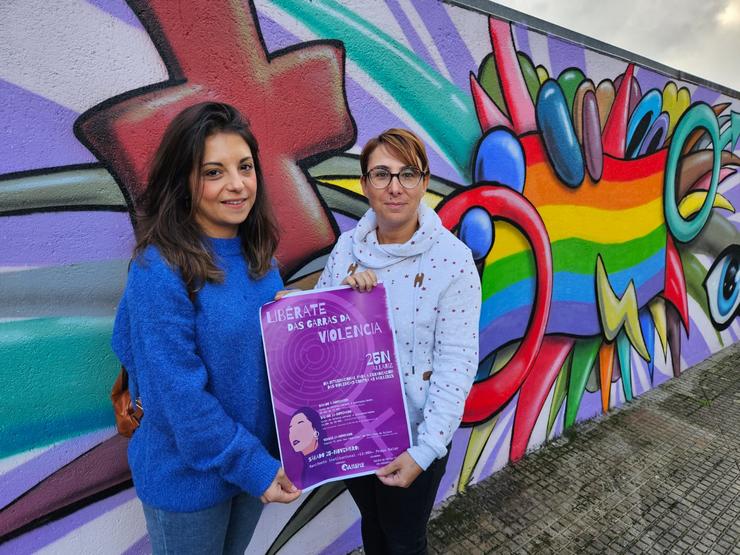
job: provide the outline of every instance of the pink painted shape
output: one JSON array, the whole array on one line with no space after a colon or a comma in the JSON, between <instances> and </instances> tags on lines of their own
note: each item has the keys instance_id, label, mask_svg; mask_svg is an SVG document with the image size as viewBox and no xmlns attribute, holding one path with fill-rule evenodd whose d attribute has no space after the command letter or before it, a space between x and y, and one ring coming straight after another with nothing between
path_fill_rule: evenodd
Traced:
<instances>
[{"instance_id":1,"label":"pink painted shape","mask_svg":"<svg viewBox=\"0 0 740 555\"><path fill-rule=\"evenodd\" d=\"M630 101L634 68L634 64L629 64L625 72L624 77L621 82L614 102L607 118L602 136L603 149L604 153L619 158L624 158L628 121L629 123L629 113Z\"/></svg>"},{"instance_id":2,"label":"pink painted shape","mask_svg":"<svg viewBox=\"0 0 740 555\"><path fill-rule=\"evenodd\" d=\"M0 510L8 505L37 484L99 444L116 434L112 427L97 431L74 438L48 448L38 455L0 475Z\"/></svg>"},{"instance_id":3,"label":"pink painted shape","mask_svg":"<svg viewBox=\"0 0 740 555\"><path fill-rule=\"evenodd\" d=\"M671 303L676 310L685 329L688 335L689 329L689 313L687 295L687 288L681 258L670 235L668 235L666 245L666 254L665 285L663 295L665 299Z\"/></svg>"},{"instance_id":4,"label":"pink painted shape","mask_svg":"<svg viewBox=\"0 0 740 555\"><path fill-rule=\"evenodd\" d=\"M512 130L512 125L508 118L504 115L485 91L471 71L470 78L471 94L473 99L479 123L484 133L492 128L503 126Z\"/></svg>"},{"instance_id":5,"label":"pink painted shape","mask_svg":"<svg viewBox=\"0 0 740 555\"><path fill-rule=\"evenodd\" d=\"M16 555L20 553L36 553L48 546L53 546L54 543L103 515L115 510L137 497L133 488L129 488L75 510L69 514L48 522L44 522L39 526L0 544L0 555Z\"/></svg>"},{"instance_id":6,"label":"pink painted shape","mask_svg":"<svg viewBox=\"0 0 740 555\"><path fill-rule=\"evenodd\" d=\"M510 26L508 22L489 17L489 28L493 50L493 53L500 79L502 90L511 119L517 134L522 134L536 130L536 123L535 110L525 82L521 72Z\"/></svg>"},{"instance_id":7,"label":"pink painted shape","mask_svg":"<svg viewBox=\"0 0 740 555\"><path fill-rule=\"evenodd\" d=\"M510 460L517 461L525 455L527 446L538 417L541 412L550 390L568 354L573 347L574 339L560 336L546 336L543 341L535 363L521 388L514 421L511 443Z\"/></svg>"},{"instance_id":8,"label":"pink painted shape","mask_svg":"<svg viewBox=\"0 0 740 555\"><path fill-rule=\"evenodd\" d=\"M697 180L694 184L690 186L687 192L691 191L698 190L708 191L710 186L711 182L712 171L709 171ZM719 182L721 183L723 180L737 172L737 170L730 168L722 168L720 171Z\"/></svg>"},{"instance_id":9,"label":"pink painted shape","mask_svg":"<svg viewBox=\"0 0 740 555\"><path fill-rule=\"evenodd\" d=\"M110 488L120 485L130 479L130 473L127 461L127 450L128 440L119 435L115 435L92 449L39 483L35 487L0 511L0 537L10 533L55 512Z\"/></svg>"}]
</instances>

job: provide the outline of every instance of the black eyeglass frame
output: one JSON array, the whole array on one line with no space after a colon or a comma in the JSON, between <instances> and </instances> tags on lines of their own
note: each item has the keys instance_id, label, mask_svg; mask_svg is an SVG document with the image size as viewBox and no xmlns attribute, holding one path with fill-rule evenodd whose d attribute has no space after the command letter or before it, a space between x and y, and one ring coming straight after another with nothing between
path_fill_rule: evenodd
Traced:
<instances>
[{"instance_id":1,"label":"black eyeglass frame","mask_svg":"<svg viewBox=\"0 0 740 555\"><path fill-rule=\"evenodd\" d=\"M373 170L382 168L375 167L362 174L370 183L373 188L377 190L381 190L387 188L391 183L395 177L403 189L412 190L418 187L422 180L431 172L421 170L415 166L405 166L395 173L386 170L390 176L387 184L383 186L377 186L374 182L370 174ZM410 187L405 186L401 181L400 175L403 171L408 169L412 169L419 172L419 178L416 184Z\"/></svg>"}]
</instances>

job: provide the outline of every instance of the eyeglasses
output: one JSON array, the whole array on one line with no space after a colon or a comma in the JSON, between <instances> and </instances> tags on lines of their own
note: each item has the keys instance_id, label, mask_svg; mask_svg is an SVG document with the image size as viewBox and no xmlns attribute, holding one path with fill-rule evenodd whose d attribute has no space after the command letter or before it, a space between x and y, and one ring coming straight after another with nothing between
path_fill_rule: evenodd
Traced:
<instances>
[{"instance_id":1,"label":"eyeglasses","mask_svg":"<svg viewBox=\"0 0 740 555\"><path fill-rule=\"evenodd\" d=\"M418 186L422 179L428 172L420 170L413 166L407 166L402 168L396 173L390 172L387 168L381 167L377 167L370 170L364 175L369 181L373 188L382 189L387 188L395 176L403 188L408 189L413 189Z\"/></svg>"}]
</instances>

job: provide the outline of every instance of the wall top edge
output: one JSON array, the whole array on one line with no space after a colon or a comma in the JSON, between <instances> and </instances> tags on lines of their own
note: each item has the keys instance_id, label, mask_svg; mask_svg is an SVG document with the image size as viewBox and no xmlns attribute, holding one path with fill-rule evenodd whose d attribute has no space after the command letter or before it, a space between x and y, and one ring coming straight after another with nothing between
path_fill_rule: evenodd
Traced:
<instances>
[{"instance_id":1,"label":"wall top edge","mask_svg":"<svg viewBox=\"0 0 740 555\"><path fill-rule=\"evenodd\" d=\"M701 86L710 88L725 95L736 98L740 98L740 91L731 88L660 63L654 60L544 20L496 3L491 0L440 0L444 3L454 6L477 11L486 15L492 15L505 20L522 25L536 31L554 35L608 55L616 57L677 79Z\"/></svg>"}]
</instances>

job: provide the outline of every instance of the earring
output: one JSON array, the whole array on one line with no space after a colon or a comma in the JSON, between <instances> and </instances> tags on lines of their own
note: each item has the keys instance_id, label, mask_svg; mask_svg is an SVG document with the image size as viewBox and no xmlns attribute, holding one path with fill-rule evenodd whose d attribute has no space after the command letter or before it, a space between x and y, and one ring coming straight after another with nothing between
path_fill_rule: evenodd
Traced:
<instances>
[{"instance_id":1,"label":"earring","mask_svg":"<svg viewBox=\"0 0 740 555\"><path fill-rule=\"evenodd\" d=\"M316 439L318 439L319 435L319 432L316 430L314 430L313 434Z\"/></svg>"}]
</instances>

